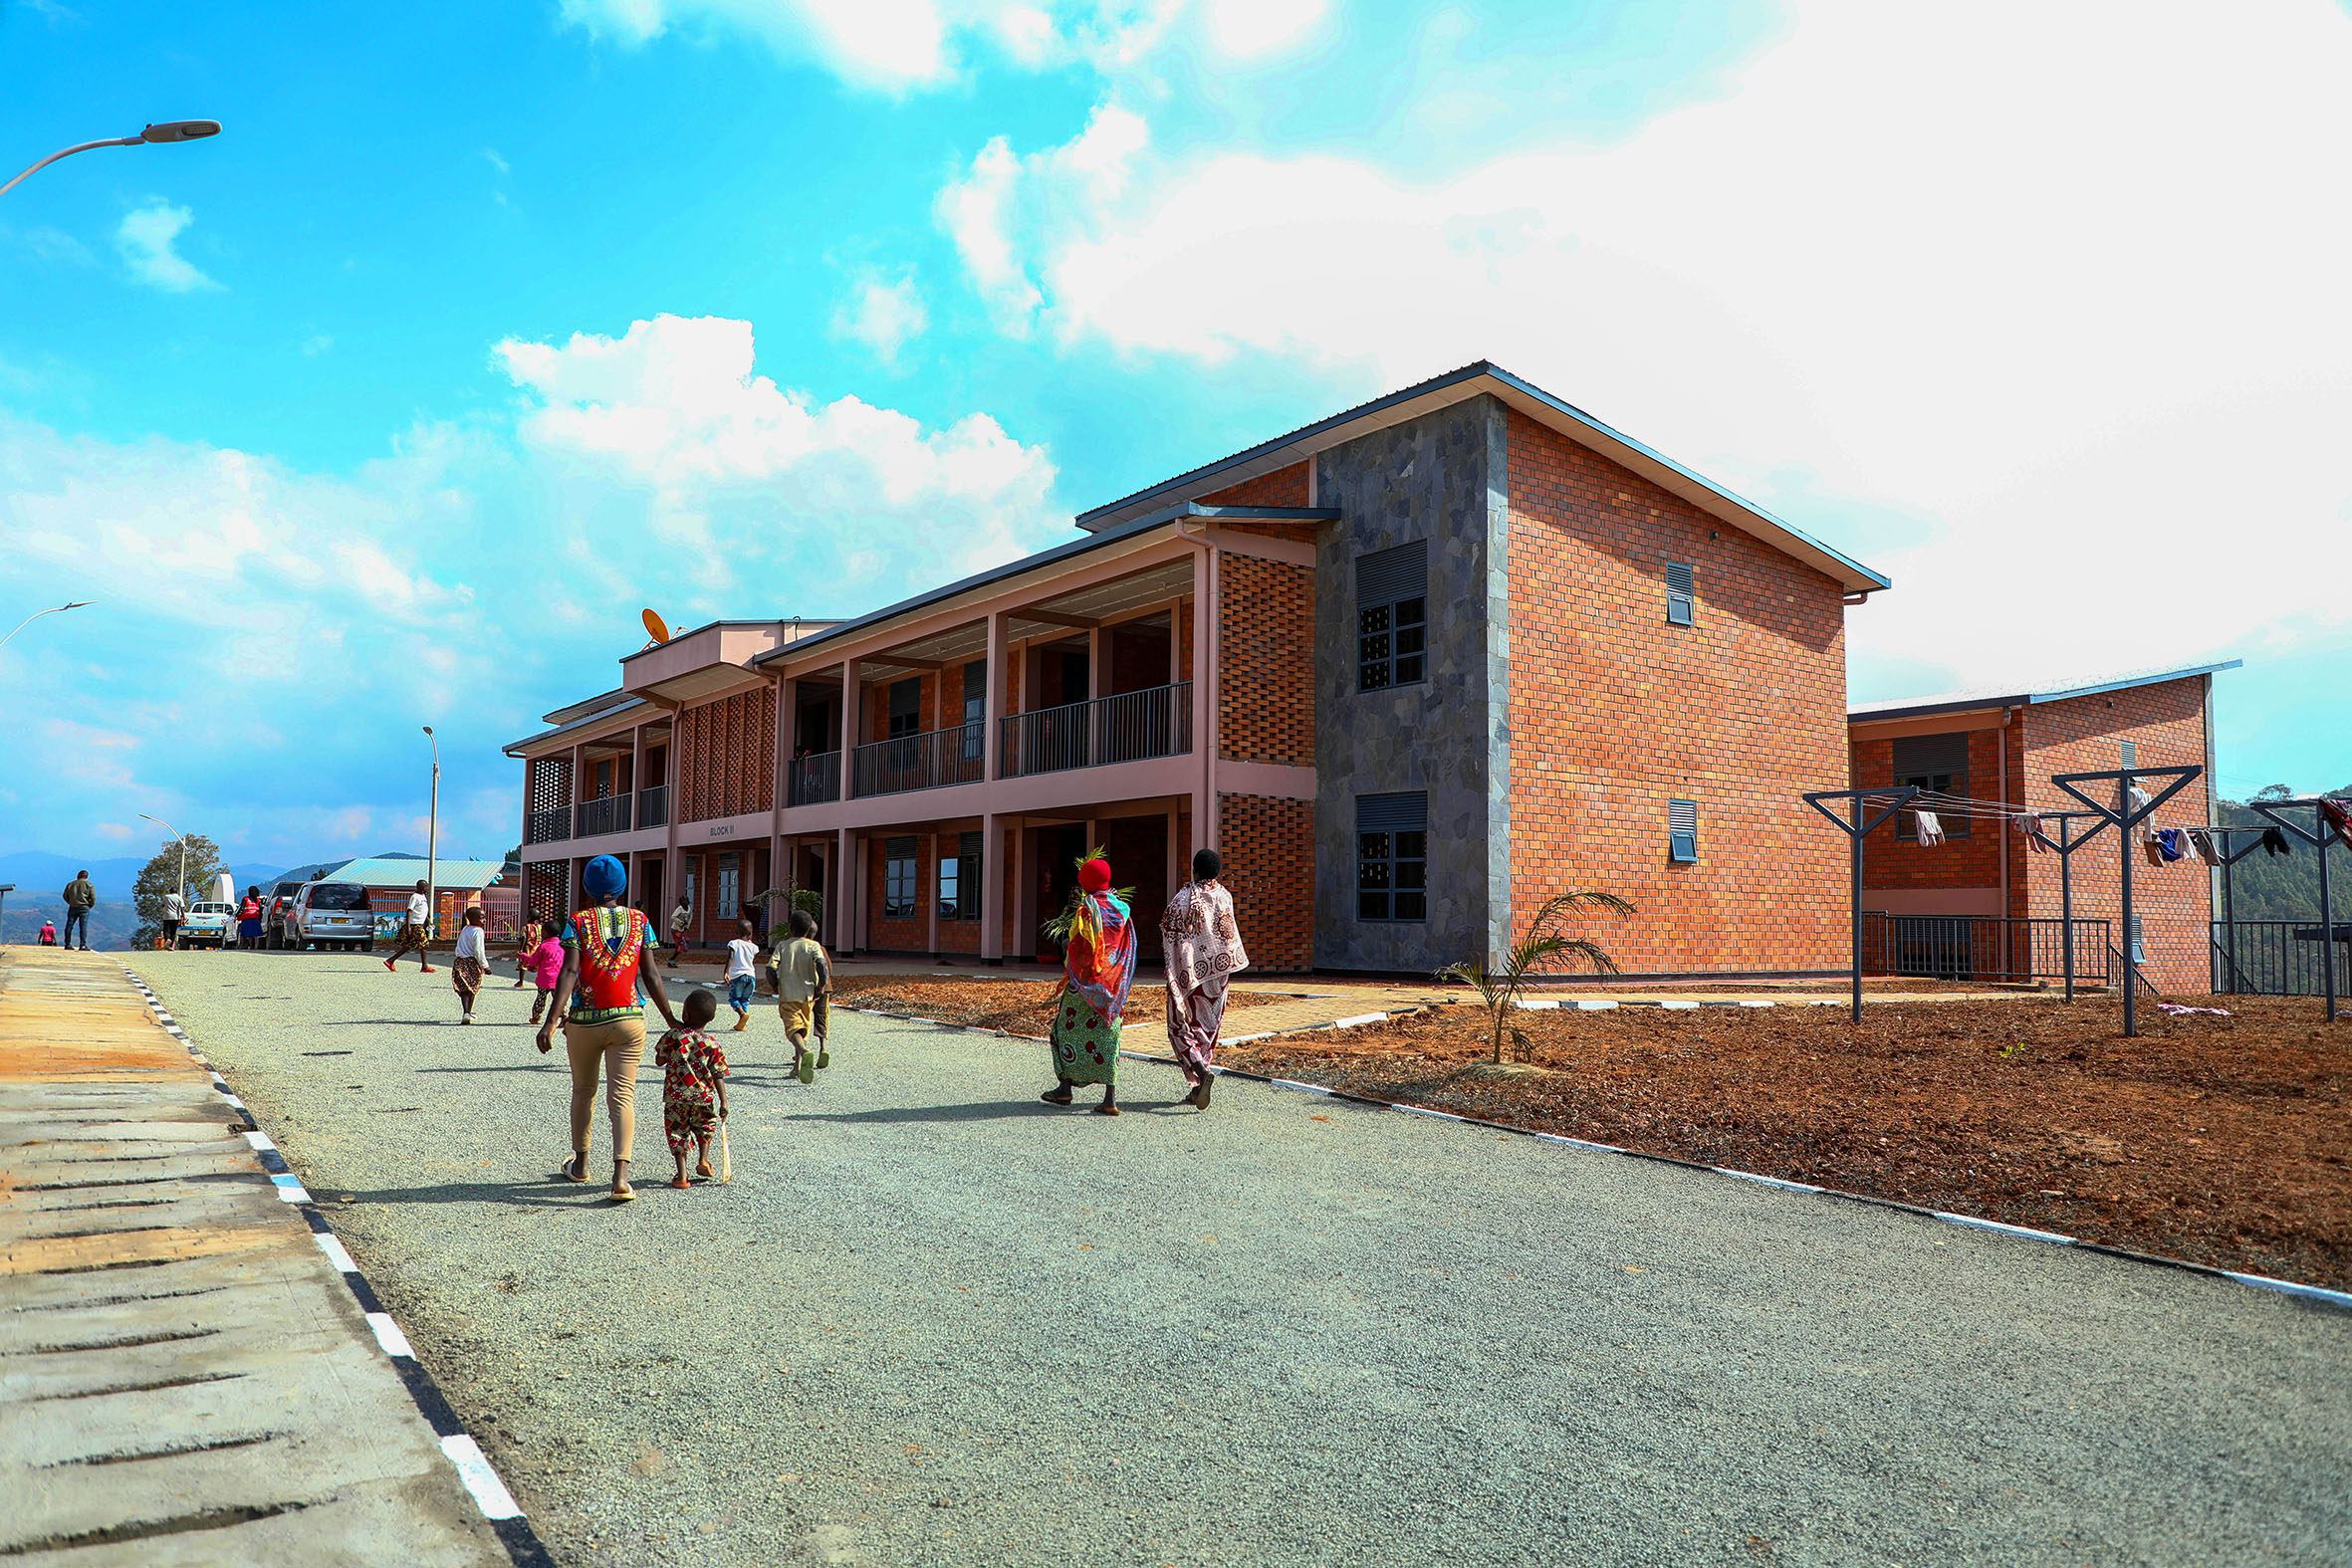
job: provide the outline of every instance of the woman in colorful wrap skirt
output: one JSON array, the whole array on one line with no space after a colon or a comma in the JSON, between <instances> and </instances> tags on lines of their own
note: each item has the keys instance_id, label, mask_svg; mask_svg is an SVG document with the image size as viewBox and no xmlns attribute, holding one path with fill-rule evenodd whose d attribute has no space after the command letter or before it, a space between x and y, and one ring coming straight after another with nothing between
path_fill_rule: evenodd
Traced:
<instances>
[{"instance_id":1,"label":"woman in colorful wrap skirt","mask_svg":"<svg viewBox=\"0 0 2352 1568\"><path fill-rule=\"evenodd\" d=\"M1101 1083L1104 1095L1095 1113L1118 1116L1115 1081L1122 1013L1135 971L1136 942L1128 907L1110 891L1111 871L1106 861L1087 860L1078 870L1080 897L1064 952L1064 975L1051 1034L1051 1052L1058 1085L1041 1096L1048 1104L1070 1105L1076 1083Z\"/></svg>"}]
</instances>

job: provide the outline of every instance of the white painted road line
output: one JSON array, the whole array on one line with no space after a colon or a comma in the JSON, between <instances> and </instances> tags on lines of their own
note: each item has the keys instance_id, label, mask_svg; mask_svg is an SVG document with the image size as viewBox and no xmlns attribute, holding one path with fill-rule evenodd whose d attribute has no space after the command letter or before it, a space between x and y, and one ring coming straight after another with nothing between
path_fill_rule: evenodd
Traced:
<instances>
[{"instance_id":1,"label":"white painted road line","mask_svg":"<svg viewBox=\"0 0 2352 1568\"><path fill-rule=\"evenodd\" d=\"M1976 1229L1981 1229L2065 1245L2074 1245L2075 1238L2063 1234L1983 1219L1946 1212L1934 1212L1936 1218L1954 1224Z\"/></svg>"},{"instance_id":2,"label":"white painted road line","mask_svg":"<svg viewBox=\"0 0 2352 1568\"><path fill-rule=\"evenodd\" d=\"M485 1517L494 1521L520 1517L524 1514L471 1435L461 1433L440 1439L441 1448L455 1465L460 1477Z\"/></svg>"},{"instance_id":3,"label":"white painted road line","mask_svg":"<svg viewBox=\"0 0 2352 1568\"><path fill-rule=\"evenodd\" d=\"M1335 1029L1341 1029L1384 1021L1388 1015L1384 1012L1373 1012L1341 1018L1334 1021L1331 1027Z\"/></svg>"},{"instance_id":4,"label":"white painted road line","mask_svg":"<svg viewBox=\"0 0 2352 1568\"><path fill-rule=\"evenodd\" d=\"M272 1175L271 1180L281 1200L290 1204L302 1204L310 1202L310 1196L298 1177L290 1175Z\"/></svg>"},{"instance_id":5,"label":"white painted road line","mask_svg":"<svg viewBox=\"0 0 2352 1568\"><path fill-rule=\"evenodd\" d=\"M330 1232L314 1232L314 1238L322 1251L337 1269L345 1273L358 1273L359 1269L340 1240Z\"/></svg>"},{"instance_id":6,"label":"white painted road line","mask_svg":"<svg viewBox=\"0 0 2352 1568\"><path fill-rule=\"evenodd\" d=\"M368 1312L365 1317L377 1340L387 1355L399 1358L415 1359L413 1351L401 1330L388 1314L380 1312Z\"/></svg>"},{"instance_id":7,"label":"white painted road line","mask_svg":"<svg viewBox=\"0 0 2352 1568\"><path fill-rule=\"evenodd\" d=\"M274 1149L275 1145L267 1135L257 1130L248 1130L243 1135L251 1147L257 1152Z\"/></svg>"}]
</instances>

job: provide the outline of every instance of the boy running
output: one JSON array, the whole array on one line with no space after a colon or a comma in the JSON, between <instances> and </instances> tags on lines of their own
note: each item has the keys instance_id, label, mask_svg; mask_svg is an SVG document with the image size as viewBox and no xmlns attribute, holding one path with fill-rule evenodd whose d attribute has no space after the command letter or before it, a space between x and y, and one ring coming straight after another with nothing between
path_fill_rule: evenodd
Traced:
<instances>
[{"instance_id":1,"label":"boy running","mask_svg":"<svg viewBox=\"0 0 2352 1568\"><path fill-rule=\"evenodd\" d=\"M746 916L739 919L736 936L729 944L726 980L729 990L729 1004L738 1016L732 1031L740 1032L747 1029L751 1004L756 991L756 968L761 957L753 920Z\"/></svg>"},{"instance_id":2,"label":"boy running","mask_svg":"<svg viewBox=\"0 0 2352 1568\"><path fill-rule=\"evenodd\" d=\"M427 946L431 913L427 881L419 879L407 901L406 917L393 953L382 963L387 972L393 971L397 960L411 950L418 954L420 973L430 974L435 972L430 964Z\"/></svg>"},{"instance_id":3,"label":"boy running","mask_svg":"<svg viewBox=\"0 0 2352 1568\"><path fill-rule=\"evenodd\" d=\"M709 1150L719 1122L727 1113L724 1082L729 1070L723 1050L704 1030L717 1011L712 993L698 989L685 998L682 1026L665 1033L658 1043L654 1059L664 1072L663 1102L665 1135L677 1165L671 1187L686 1190L690 1185L686 1163L689 1146L699 1148L696 1174L706 1179L713 1177Z\"/></svg>"},{"instance_id":4,"label":"boy running","mask_svg":"<svg viewBox=\"0 0 2352 1568\"><path fill-rule=\"evenodd\" d=\"M778 945L772 958L777 975L780 1016L795 1048L794 1072L804 1084L814 1083L816 1069L829 1064L829 1054L823 1050L822 1033L818 1050L809 1049L809 1038L817 1012L829 989L829 957L816 938L816 921L806 910L794 909L789 920L789 937Z\"/></svg>"}]
</instances>

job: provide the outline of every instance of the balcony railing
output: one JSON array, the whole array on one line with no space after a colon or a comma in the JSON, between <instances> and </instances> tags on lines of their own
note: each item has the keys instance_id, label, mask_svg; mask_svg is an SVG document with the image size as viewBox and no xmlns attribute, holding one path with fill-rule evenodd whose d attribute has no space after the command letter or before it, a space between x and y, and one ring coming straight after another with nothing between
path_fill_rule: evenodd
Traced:
<instances>
[{"instance_id":1,"label":"balcony railing","mask_svg":"<svg viewBox=\"0 0 2352 1568\"><path fill-rule=\"evenodd\" d=\"M984 725L974 722L858 746L853 757L853 791L860 797L923 789L979 781L984 777Z\"/></svg>"},{"instance_id":2,"label":"balcony railing","mask_svg":"<svg viewBox=\"0 0 2352 1568\"><path fill-rule=\"evenodd\" d=\"M562 841L570 836L572 813L566 806L557 806L528 812L525 825L525 843L541 843Z\"/></svg>"},{"instance_id":3,"label":"balcony railing","mask_svg":"<svg viewBox=\"0 0 2352 1568\"><path fill-rule=\"evenodd\" d=\"M645 787L637 791L637 827L643 829L666 826L668 822L668 789L666 784Z\"/></svg>"},{"instance_id":4,"label":"balcony railing","mask_svg":"<svg viewBox=\"0 0 2352 1568\"><path fill-rule=\"evenodd\" d=\"M840 788L840 753L836 751L800 756L787 765L787 806L804 806L838 801Z\"/></svg>"},{"instance_id":5,"label":"balcony railing","mask_svg":"<svg viewBox=\"0 0 2352 1568\"><path fill-rule=\"evenodd\" d=\"M584 838L627 830L630 825L630 796L614 795L579 802L575 807L575 837Z\"/></svg>"},{"instance_id":6,"label":"balcony railing","mask_svg":"<svg viewBox=\"0 0 2352 1568\"><path fill-rule=\"evenodd\" d=\"M2217 993L2293 996L2320 996L2327 990L2326 964L2334 965L2337 994L2352 997L2352 923L2335 921L2332 941L2327 941L2316 917L2295 921L2214 921L2211 926L2212 990Z\"/></svg>"},{"instance_id":7,"label":"balcony railing","mask_svg":"<svg viewBox=\"0 0 2352 1568\"><path fill-rule=\"evenodd\" d=\"M1009 778L1179 755L1192 750L1192 683L1184 682L1002 718L1000 775Z\"/></svg>"},{"instance_id":8,"label":"balcony railing","mask_svg":"<svg viewBox=\"0 0 2352 1568\"><path fill-rule=\"evenodd\" d=\"M1862 965L1864 973L2016 984L2062 977L2065 969L2064 922L2059 920L1959 916L1897 916L1866 911L1862 918ZM2116 970L2107 920L2077 917L2074 923L2074 981L2083 986L2107 986Z\"/></svg>"}]
</instances>

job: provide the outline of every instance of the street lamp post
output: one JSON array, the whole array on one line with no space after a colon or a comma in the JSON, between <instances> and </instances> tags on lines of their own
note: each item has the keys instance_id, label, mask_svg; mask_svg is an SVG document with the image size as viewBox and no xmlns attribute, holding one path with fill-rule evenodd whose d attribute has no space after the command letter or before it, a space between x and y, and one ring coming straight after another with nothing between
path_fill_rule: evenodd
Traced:
<instances>
[{"instance_id":1,"label":"street lamp post","mask_svg":"<svg viewBox=\"0 0 2352 1568\"><path fill-rule=\"evenodd\" d=\"M147 813L138 813L142 818L166 827L167 831L171 832L179 847L179 895L185 902L187 893L185 873L186 849L185 837L177 832L169 823L160 818Z\"/></svg>"},{"instance_id":2,"label":"street lamp post","mask_svg":"<svg viewBox=\"0 0 2352 1568\"><path fill-rule=\"evenodd\" d=\"M437 797L439 774L437 743L432 726L421 727L432 747L432 767L428 821L428 884L429 912L428 931L433 935L438 935L437 830Z\"/></svg>"},{"instance_id":3,"label":"street lamp post","mask_svg":"<svg viewBox=\"0 0 2352 1568\"><path fill-rule=\"evenodd\" d=\"M218 121L199 119L153 123L146 126L135 136L100 139L69 146L32 164L0 187L1 195L38 170L67 156L97 148L113 146L133 146L151 143L173 143L205 138L219 133L222 127Z\"/></svg>"},{"instance_id":4,"label":"street lamp post","mask_svg":"<svg viewBox=\"0 0 2352 1568\"><path fill-rule=\"evenodd\" d=\"M0 636L0 645L3 645L33 620L44 615L85 607L93 601L70 601L64 604L37 611L28 616L4 636Z\"/></svg>"}]
</instances>

